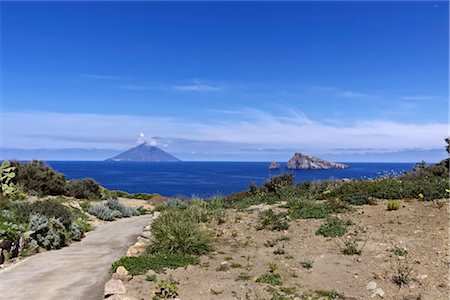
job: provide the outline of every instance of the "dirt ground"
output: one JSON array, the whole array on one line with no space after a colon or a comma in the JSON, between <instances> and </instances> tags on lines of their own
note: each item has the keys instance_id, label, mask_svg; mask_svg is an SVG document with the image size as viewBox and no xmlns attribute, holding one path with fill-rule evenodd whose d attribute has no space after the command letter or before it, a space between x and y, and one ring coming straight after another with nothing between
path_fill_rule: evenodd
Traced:
<instances>
[{"instance_id":1,"label":"dirt ground","mask_svg":"<svg viewBox=\"0 0 450 300\"><path fill-rule=\"evenodd\" d=\"M386 201L380 201L378 205L354 207L354 211L339 215L343 219L350 219L353 223L345 237L326 238L315 233L324 220L291 220L289 229L283 232L255 229L261 206L245 212L227 211L226 223L211 225L217 236L216 251L208 256L202 257L200 265L168 271L164 274L157 274L157 280L171 278L179 283L179 298L183 300L222 299L272 299L273 295L282 295L292 299L297 299L309 292L317 290L334 290L348 299L449 299L448 273L449 269L449 208L448 201L441 209L434 202L402 201L399 211L387 211ZM128 295L141 299L152 299L155 282L145 281L146 275L135 276L127 285ZM258 276L269 272L269 263L276 263L279 268L275 271L281 275L282 286L275 286L254 281ZM345 241L354 240L362 251L361 255L344 255L342 251ZM401 287L392 281L393 276L397 275L399 269L413 269L408 276L409 281ZM395 247L407 250L407 256L399 256L392 252ZM276 244L271 248L263 244L277 239ZM279 240L282 236L291 238L289 240ZM312 269L305 268L308 263L312 264ZM366 289L375 284L377 289ZM247 278L241 274L250 275L246 280L238 280Z\"/></svg>"}]
</instances>

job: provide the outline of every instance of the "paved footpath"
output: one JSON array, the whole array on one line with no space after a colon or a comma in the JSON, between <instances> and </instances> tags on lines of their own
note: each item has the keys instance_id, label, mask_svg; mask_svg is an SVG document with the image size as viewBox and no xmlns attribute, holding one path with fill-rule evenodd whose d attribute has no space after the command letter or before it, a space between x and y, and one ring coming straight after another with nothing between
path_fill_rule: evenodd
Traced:
<instances>
[{"instance_id":1,"label":"paved footpath","mask_svg":"<svg viewBox=\"0 0 450 300\"><path fill-rule=\"evenodd\" d=\"M150 214L136 217L121 219L101 226L86 235L82 240L62 249L49 251L32 256L0 272L0 299L16 300L45 300L96 300L103 299L103 292L104 284L110 277L108 273L110 269L112 262L125 255L128 247L135 243L137 237L152 218Z\"/></svg>"}]
</instances>

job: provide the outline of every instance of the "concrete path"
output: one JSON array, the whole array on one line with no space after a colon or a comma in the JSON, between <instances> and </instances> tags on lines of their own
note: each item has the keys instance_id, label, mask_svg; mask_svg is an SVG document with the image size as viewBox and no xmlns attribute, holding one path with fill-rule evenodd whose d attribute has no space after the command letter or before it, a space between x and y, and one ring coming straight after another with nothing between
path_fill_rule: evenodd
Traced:
<instances>
[{"instance_id":1,"label":"concrete path","mask_svg":"<svg viewBox=\"0 0 450 300\"><path fill-rule=\"evenodd\" d=\"M0 299L19 300L31 299L60 300L96 300L103 299L103 292L104 284L109 278L108 272L111 266L112 262L125 255L128 247L135 243L137 237L151 219L151 215L141 216L123 219L103 225L91 232L81 241L59 250L54 250L32 256L0 272Z\"/></svg>"}]
</instances>

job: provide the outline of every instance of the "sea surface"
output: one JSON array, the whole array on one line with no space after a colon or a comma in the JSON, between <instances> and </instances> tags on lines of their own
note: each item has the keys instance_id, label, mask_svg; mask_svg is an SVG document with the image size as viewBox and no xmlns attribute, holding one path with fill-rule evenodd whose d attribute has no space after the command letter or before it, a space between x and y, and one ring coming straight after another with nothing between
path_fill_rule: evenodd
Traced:
<instances>
[{"instance_id":1,"label":"sea surface","mask_svg":"<svg viewBox=\"0 0 450 300\"><path fill-rule=\"evenodd\" d=\"M259 185L272 176L287 173L294 174L296 182L325 179L338 179L345 178L366 179L386 176L399 175L413 168L414 163L347 163L351 169L340 170L336 169L330 170L284 170L286 163L281 163L281 170L268 170L269 162L177 162L163 163L119 162L67 161L49 161L48 164L56 170L64 174L69 179L92 178L99 182L102 186L112 190L122 190L131 193L156 193L166 196L196 196L206 197L219 194L224 195L247 189L250 183L254 182Z\"/></svg>"}]
</instances>

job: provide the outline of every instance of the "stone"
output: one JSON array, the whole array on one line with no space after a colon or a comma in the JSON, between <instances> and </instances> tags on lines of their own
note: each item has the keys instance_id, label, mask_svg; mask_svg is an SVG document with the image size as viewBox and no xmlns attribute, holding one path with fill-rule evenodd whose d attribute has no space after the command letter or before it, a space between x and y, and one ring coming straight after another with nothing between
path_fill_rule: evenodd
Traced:
<instances>
[{"instance_id":1,"label":"stone","mask_svg":"<svg viewBox=\"0 0 450 300\"><path fill-rule=\"evenodd\" d=\"M138 256L144 253L146 249L145 245L144 245L140 243L136 243L136 244L131 246L128 248L126 256L130 257L137 256Z\"/></svg>"},{"instance_id":2,"label":"stone","mask_svg":"<svg viewBox=\"0 0 450 300\"><path fill-rule=\"evenodd\" d=\"M126 275L122 274L114 273L111 278L112 279L119 280L123 282L124 283L125 283L131 280L134 277L131 275Z\"/></svg>"},{"instance_id":3,"label":"stone","mask_svg":"<svg viewBox=\"0 0 450 300\"><path fill-rule=\"evenodd\" d=\"M269 169L272 170L280 169L280 164L275 161L272 161L269 166Z\"/></svg>"},{"instance_id":4,"label":"stone","mask_svg":"<svg viewBox=\"0 0 450 300\"><path fill-rule=\"evenodd\" d=\"M222 263L221 261L220 267L219 265L218 271L228 271L230 268L230 266L228 262L227 261L223 261Z\"/></svg>"},{"instance_id":5,"label":"stone","mask_svg":"<svg viewBox=\"0 0 450 300\"><path fill-rule=\"evenodd\" d=\"M162 212L156 211L154 212L153 213L152 219L155 219L159 217L161 213Z\"/></svg>"},{"instance_id":6,"label":"stone","mask_svg":"<svg viewBox=\"0 0 450 300\"><path fill-rule=\"evenodd\" d=\"M104 295L106 296L113 295L122 295L126 294L126 289L122 281L117 279L110 279L105 285Z\"/></svg>"},{"instance_id":7,"label":"stone","mask_svg":"<svg viewBox=\"0 0 450 300\"><path fill-rule=\"evenodd\" d=\"M349 168L349 166L324 160L322 159L298 152L294 154L294 156L289 160L287 164L286 169L345 169Z\"/></svg>"},{"instance_id":8,"label":"stone","mask_svg":"<svg viewBox=\"0 0 450 300\"><path fill-rule=\"evenodd\" d=\"M138 235L137 242L136 244L145 245L147 245L149 242L150 241L146 238L139 236Z\"/></svg>"},{"instance_id":9,"label":"stone","mask_svg":"<svg viewBox=\"0 0 450 300\"><path fill-rule=\"evenodd\" d=\"M383 298L385 294L384 290L380 288L376 288L374 291L374 293L370 296L372 297L374 297L378 296L382 298Z\"/></svg>"},{"instance_id":10,"label":"stone","mask_svg":"<svg viewBox=\"0 0 450 300\"><path fill-rule=\"evenodd\" d=\"M115 274L116 273L120 275L128 275L129 273L127 269L123 266L119 266L116 270Z\"/></svg>"},{"instance_id":11,"label":"stone","mask_svg":"<svg viewBox=\"0 0 450 300\"><path fill-rule=\"evenodd\" d=\"M143 231L140 235L140 237L142 237L146 239L149 239L151 236L151 232L149 231Z\"/></svg>"},{"instance_id":12,"label":"stone","mask_svg":"<svg viewBox=\"0 0 450 300\"><path fill-rule=\"evenodd\" d=\"M113 295L107 298L109 300L137 300L137 298L131 296L125 295Z\"/></svg>"},{"instance_id":13,"label":"stone","mask_svg":"<svg viewBox=\"0 0 450 300\"><path fill-rule=\"evenodd\" d=\"M373 281L370 281L366 286L366 290L375 290L377 287L377 283Z\"/></svg>"}]
</instances>

